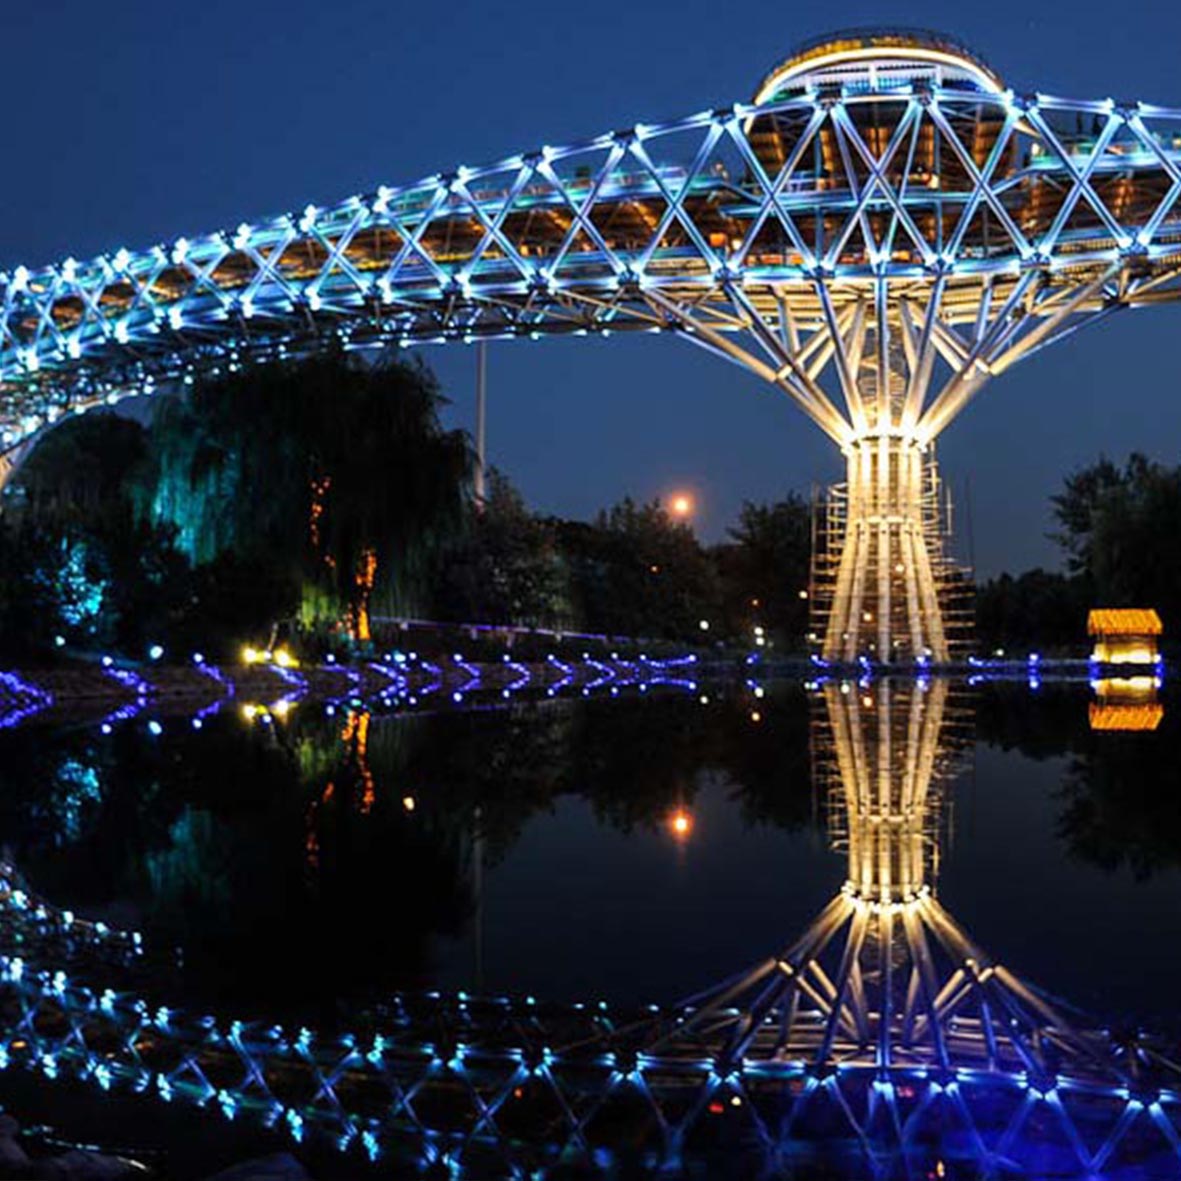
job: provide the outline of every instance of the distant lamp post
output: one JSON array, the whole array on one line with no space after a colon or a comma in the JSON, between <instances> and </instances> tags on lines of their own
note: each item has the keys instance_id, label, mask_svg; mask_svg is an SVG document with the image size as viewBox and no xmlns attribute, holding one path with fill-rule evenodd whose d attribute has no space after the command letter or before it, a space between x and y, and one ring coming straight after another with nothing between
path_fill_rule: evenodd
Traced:
<instances>
[{"instance_id":1,"label":"distant lamp post","mask_svg":"<svg viewBox=\"0 0 1181 1181\"><path fill-rule=\"evenodd\" d=\"M693 516L695 509L694 499L689 493L675 493L670 499L669 504L670 513L673 517L683 521L689 519Z\"/></svg>"},{"instance_id":2,"label":"distant lamp post","mask_svg":"<svg viewBox=\"0 0 1181 1181\"><path fill-rule=\"evenodd\" d=\"M668 830L677 841L685 841L691 836L694 823L692 815L687 809L682 807L677 809L668 817L667 824Z\"/></svg>"}]
</instances>

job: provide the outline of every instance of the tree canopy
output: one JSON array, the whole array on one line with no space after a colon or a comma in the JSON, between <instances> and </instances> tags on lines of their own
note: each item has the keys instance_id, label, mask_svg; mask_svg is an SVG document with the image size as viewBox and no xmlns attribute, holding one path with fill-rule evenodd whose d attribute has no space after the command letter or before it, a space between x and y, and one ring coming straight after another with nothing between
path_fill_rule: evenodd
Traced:
<instances>
[{"instance_id":1,"label":"tree canopy","mask_svg":"<svg viewBox=\"0 0 1181 1181\"><path fill-rule=\"evenodd\" d=\"M589 521L566 520L534 512L502 473L490 471L488 498L478 506L471 495L474 458L467 434L443 427L443 398L433 374L417 361L387 360L370 363L338 350L305 360L248 366L155 398L148 424L101 411L68 421L47 436L16 480L0 536L7 559L0 581L0 609L7 631L47 644L60 634L67 645L146 650L159 644L223 653L285 621L367 642L375 615L535 627L684 642L752 638L752 626L765 627L769 643L798 652L805 628L811 521L804 501L794 495L772 504L746 503L723 545L708 546L660 502L624 498Z\"/></svg>"},{"instance_id":2,"label":"tree canopy","mask_svg":"<svg viewBox=\"0 0 1181 1181\"><path fill-rule=\"evenodd\" d=\"M1052 498L1059 529L1055 536L1065 553L1069 570L1084 581L1095 603L1110 606L1153 606L1167 621L1181 619L1181 505L1181 467L1168 467L1134 452L1121 469L1105 458L1068 476L1062 492Z\"/></svg>"},{"instance_id":3,"label":"tree canopy","mask_svg":"<svg viewBox=\"0 0 1181 1181\"><path fill-rule=\"evenodd\" d=\"M1085 645L1086 613L1092 606L1155 607L1165 622L1166 643L1181 614L1181 482L1181 466L1170 467L1133 452L1121 466L1105 456L1065 477L1061 490L1051 498L1055 528L1050 535L1063 553L1065 572L1031 570L1017 577L1004 574L981 587L977 599L978 634L983 647L1012 645L1049 650Z\"/></svg>"},{"instance_id":4,"label":"tree canopy","mask_svg":"<svg viewBox=\"0 0 1181 1181\"><path fill-rule=\"evenodd\" d=\"M800 649L807 627L809 602L803 593L809 585L811 549L811 515L809 505L799 495L792 494L774 504L743 503L737 524L728 530L731 544L719 548L719 564L726 596L725 610L732 630L742 630L757 621L789 648Z\"/></svg>"},{"instance_id":5,"label":"tree canopy","mask_svg":"<svg viewBox=\"0 0 1181 1181\"><path fill-rule=\"evenodd\" d=\"M410 600L430 546L458 526L469 493L473 454L463 432L443 430L439 416L443 399L434 376L421 364L399 361L365 364L343 353L332 353L294 364L252 367L221 379L198 383L190 397L171 399L154 418L151 443L152 471L145 485L152 519L175 526L181 548L196 562L208 562L227 554L285 564L302 585L305 618L343 611L354 639L368 639L370 610L375 593L386 605Z\"/></svg>"}]
</instances>

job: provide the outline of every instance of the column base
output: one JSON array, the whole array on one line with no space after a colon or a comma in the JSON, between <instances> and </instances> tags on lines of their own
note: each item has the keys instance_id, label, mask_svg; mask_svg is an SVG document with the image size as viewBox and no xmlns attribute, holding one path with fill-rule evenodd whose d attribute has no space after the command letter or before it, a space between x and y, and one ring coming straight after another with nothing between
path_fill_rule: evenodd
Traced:
<instances>
[{"instance_id":1,"label":"column base","mask_svg":"<svg viewBox=\"0 0 1181 1181\"><path fill-rule=\"evenodd\" d=\"M905 666L947 662L971 634L971 581L966 571L945 555L947 507L933 454L896 435L861 438L847 450L848 482L830 489L819 524L813 563L811 638L828 661L850 663L867 659L878 665Z\"/></svg>"}]
</instances>

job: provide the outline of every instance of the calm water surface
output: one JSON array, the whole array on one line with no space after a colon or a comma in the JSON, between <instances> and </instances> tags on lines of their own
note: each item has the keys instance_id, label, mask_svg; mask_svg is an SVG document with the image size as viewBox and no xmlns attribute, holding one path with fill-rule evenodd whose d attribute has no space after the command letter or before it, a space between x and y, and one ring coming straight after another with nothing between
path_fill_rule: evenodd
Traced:
<instances>
[{"instance_id":1,"label":"calm water surface","mask_svg":"<svg viewBox=\"0 0 1181 1181\"><path fill-rule=\"evenodd\" d=\"M670 1005L790 946L849 879L858 821L849 777L911 761L924 799L914 871L975 944L1069 1012L1084 1011L1100 1023L1181 1034L1181 704L1166 690L1155 732L1093 731L1088 687L1049 685L954 686L939 701L939 727L927 740L907 726L911 701L930 688L834 687L724 685L587 700L526 700L484 708L415 714L303 705L281 720L218 715L195 730L185 717L136 718L112 729L18 727L0 734L0 832L5 860L35 895L78 916L139 933L158 952L151 986L176 1009L341 1031L398 991L443 990L567 1001ZM63 1108L63 1081L7 1072L13 1108L26 1118L101 1126L106 1095L78 1083ZM122 1142L152 1146L153 1134L119 1116ZM229 1133L206 1146L214 1163L238 1149ZM174 1110L165 1140L190 1134Z\"/></svg>"}]
</instances>

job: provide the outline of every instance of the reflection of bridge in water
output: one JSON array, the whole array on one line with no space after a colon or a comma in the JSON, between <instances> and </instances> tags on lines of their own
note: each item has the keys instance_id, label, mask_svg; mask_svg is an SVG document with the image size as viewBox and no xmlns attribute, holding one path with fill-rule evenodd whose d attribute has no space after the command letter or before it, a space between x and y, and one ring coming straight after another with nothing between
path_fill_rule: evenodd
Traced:
<instances>
[{"instance_id":1,"label":"reflection of bridge in water","mask_svg":"<svg viewBox=\"0 0 1181 1181\"><path fill-rule=\"evenodd\" d=\"M740 1176L833 1166L855 1175L1092 1175L1128 1169L1145 1176L1181 1175L1181 1070L1148 1039L1088 1028L978 947L935 897L948 788L970 739L971 715L944 680L825 686L813 729L816 774L826 787L831 836L848 855L848 882L798 939L781 952L677 1007L627 1014L603 1007L455 996L400 996L347 1037L193 1019L161 1006L141 969L138 941L39 906L10 883L3 895L3 1062L170 1100L285 1125L294 1136L325 1132L353 1151L386 1152L412 1170L436 1163L468 1176L551 1175L571 1166L605 1174L626 1165Z\"/></svg>"},{"instance_id":2,"label":"reflection of bridge in water","mask_svg":"<svg viewBox=\"0 0 1181 1181\"><path fill-rule=\"evenodd\" d=\"M620 131L350 198L164 246L0 275L0 444L7 473L39 433L66 413L236 369L250 359L299 355L335 342L348 349L560 334L670 331L743 367L781 390L842 449L849 477L832 499L814 603L826 657L891 662L948 657L964 578L945 554L934 440L990 378L1080 327L1118 311L1181 297L1181 112L1147 105L1015 95L974 55L944 36L885 31L835 35L803 48L764 80L753 102Z\"/></svg>"}]
</instances>

